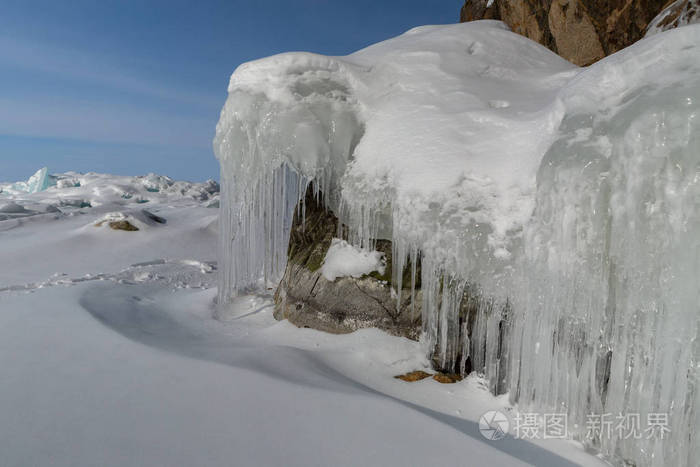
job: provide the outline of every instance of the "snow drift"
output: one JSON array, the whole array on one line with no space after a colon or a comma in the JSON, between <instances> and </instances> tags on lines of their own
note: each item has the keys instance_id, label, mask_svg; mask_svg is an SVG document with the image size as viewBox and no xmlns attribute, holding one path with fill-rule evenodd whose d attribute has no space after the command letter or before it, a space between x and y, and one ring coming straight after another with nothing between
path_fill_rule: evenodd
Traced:
<instances>
[{"instance_id":1,"label":"snow drift","mask_svg":"<svg viewBox=\"0 0 700 467\"><path fill-rule=\"evenodd\" d=\"M275 284L284 269L292 216L310 183L349 229L349 242L359 248L371 248L378 237L392 240L394 285L398 290L405 265L420 259L423 296L423 342L445 367L463 370L466 358L488 377L493 391L506 392L524 409L568 413L569 432L618 461L646 465L688 465L699 456L700 392L698 385L700 307L700 47L700 26L689 26L656 35L584 69L577 68L537 44L510 32L499 22L485 21L457 25L421 27L343 58L302 53L284 54L241 65L233 74L213 145L221 164L222 191L220 304L228 303L239 291ZM586 416L591 414L667 413L670 433L650 438L586 436ZM467 288L479 311L470 337L466 337L460 303Z\"/></svg>"}]
</instances>

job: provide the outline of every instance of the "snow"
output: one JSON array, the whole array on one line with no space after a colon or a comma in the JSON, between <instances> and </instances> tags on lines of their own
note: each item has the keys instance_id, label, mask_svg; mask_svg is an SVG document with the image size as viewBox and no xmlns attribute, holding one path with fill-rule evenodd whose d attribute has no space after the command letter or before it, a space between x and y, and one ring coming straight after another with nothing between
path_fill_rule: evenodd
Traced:
<instances>
[{"instance_id":1,"label":"snow","mask_svg":"<svg viewBox=\"0 0 700 467\"><path fill-rule=\"evenodd\" d=\"M214 187L208 183L172 182L168 189L149 193L143 183L145 178L92 173L84 174L71 173L51 175L59 180L72 180L70 187L55 186L33 194L4 190L0 195L0 206L9 203L21 206L23 211L19 213L0 212L0 234L2 238L2 250L0 276L0 288L45 282L50 274L61 273L73 278L80 278L88 274L117 274L134 264L155 259L161 259L170 261L191 259L190 255L208 262L216 262L218 210L205 207L213 200L218 200L218 193L209 193ZM144 230L137 232L125 232L95 225L109 217L130 218ZM164 219L164 224L155 222L143 213L143 209ZM28 262L26 258L42 258L39 264ZM83 254L87 250L96 252L93 256ZM0 186L3 190L12 183ZM144 251L149 252L144 260Z\"/></svg>"},{"instance_id":2,"label":"snow","mask_svg":"<svg viewBox=\"0 0 700 467\"><path fill-rule=\"evenodd\" d=\"M368 251L353 246L346 241L338 238L333 238L325 257L321 269L321 273L327 280L332 281L339 277L344 277L349 276L357 278L375 271L384 274L385 266L385 261L382 253L375 251Z\"/></svg>"},{"instance_id":3,"label":"snow","mask_svg":"<svg viewBox=\"0 0 700 467\"><path fill-rule=\"evenodd\" d=\"M420 343L370 329L339 337L273 320L270 295L240 297L240 306L228 321L214 320L217 276L217 210L205 207L218 197L211 183L197 184L160 178L69 173L51 175L68 182L34 194L0 192L0 203L21 205L29 212L0 221L0 414L0 451L3 465L104 466L143 465L191 466L266 465L459 465L472 458L494 465L605 465L572 442L539 439L531 443L509 437L498 442L486 442L477 429L481 413L496 409L515 414L506 398L489 395L485 381L475 375L454 385L442 385L431 379L409 384L393 378L396 374L429 367ZM143 207L168 221L132 233L94 226L100 219L142 215ZM83 200L91 206L61 205L66 198ZM157 178L159 191L147 191ZM59 206L47 214L46 206Z\"/></svg>"},{"instance_id":4,"label":"snow","mask_svg":"<svg viewBox=\"0 0 700 467\"><path fill-rule=\"evenodd\" d=\"M700 186L698 175L700 82L700 26L690 25L653 35L586 68L577 68L494 20L419 28L341 58L306 53L287 53L243 64L232 75L213 146L222 167L221 270L218 299L223 308L239 294L274 286L284 270L291 219L309 183L350 230L346 239L352 246L372 250L377 237L392 240L393 286L400 291L404 265L420 261L425 352L459 372L469 356L476 370L484 372L492 392L511 391L511 401L531 410L565 410L576 439L584 440L588 413L668 413L672 434L665 439L588 439L587 444L617 462L639 465L690 465L698 455L698 348L698 331L700 214L697 209ZM460 315L460 302L466 289L479 312L470 339L461 340L465 317Z\"/></svg>"}]
</instances>

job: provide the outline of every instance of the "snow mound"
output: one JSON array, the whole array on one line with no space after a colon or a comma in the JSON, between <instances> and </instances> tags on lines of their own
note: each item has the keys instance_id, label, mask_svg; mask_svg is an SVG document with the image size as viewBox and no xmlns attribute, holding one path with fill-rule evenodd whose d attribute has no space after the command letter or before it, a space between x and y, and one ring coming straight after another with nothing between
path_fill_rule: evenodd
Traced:
<instances>
[{"instance_id":1,"label":"snow mound","mask_svg":"<svg viewBox=\"0 0 700 467\"><path fill-rule=\"evenodd\" d=\"M381 252L364 250L353 246L344 240L334 238L327 252L321 269L321 273L327 280L332 281L339 277L344 277L349 276L357 278L375 271L383 274L385 270L385 265L384 256Z\"/></svg>"},{"instance_id":2,"label":"snow mound","mask_svg":"<svg viewBox=\"0 0 700 467\"><path fill-rule=\"evenodd\" d=\"M697 415L700 411L698 363L700 243L700 139L700 26L693 25L654 35L587 68L577 68L542 47L505 29L501 22L485 21L454 25L421 27L343 58L301 53L284 54L241 65L233 74L213 145L222 167L221 264L219 303L225 306L240 292L278 281L284 270L292 216L310 182L346 226L351 246L372 250L376 238L392 239L393 285L399 291L405 264L420 262L425 349L444 367L463 372L468 358L473 369L484 373L493 392L507 392L523 408L568 413L570 434L621 462L639 465L690 465L698 455ZM671 434L663 438L586 437L587 415L609 413L645 414L667 412ZM475 322L468 322L460 304L467 290L477 312Z\"/></svg>"}]
</instances>

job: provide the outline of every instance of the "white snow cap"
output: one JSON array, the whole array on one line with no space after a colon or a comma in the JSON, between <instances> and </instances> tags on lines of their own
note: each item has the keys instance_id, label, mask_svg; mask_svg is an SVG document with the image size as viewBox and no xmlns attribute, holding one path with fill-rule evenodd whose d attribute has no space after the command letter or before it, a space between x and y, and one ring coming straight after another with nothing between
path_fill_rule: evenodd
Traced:
<instances>
[{"instance_id":1,"label":"white snow cap","mask_svg":"<svg viewBox=\"0 0 700 467\"><path fill-rule=\"evenodd\" d=\"M385 270L385 263L383 253L376 251L369 251L352 246L347 241L336 238L334 238L327 252L321 269L321 273L327 280L332 281L339 277L351 276L357 278L375 271L383 274Z\"/></svg>"}]
</instances>

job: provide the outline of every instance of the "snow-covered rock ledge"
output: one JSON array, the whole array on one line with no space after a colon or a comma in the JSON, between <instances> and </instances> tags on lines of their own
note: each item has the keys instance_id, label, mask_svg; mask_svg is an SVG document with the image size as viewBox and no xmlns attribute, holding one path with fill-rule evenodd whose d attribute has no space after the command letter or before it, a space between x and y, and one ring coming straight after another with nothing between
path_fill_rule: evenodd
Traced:
<instances>
[{"instance_id":1,"label":"snow-covered rock ledge","mask_svg":"<svg viewBox=\"0 0 700 467\"><path fill-rule=\"evenodd\" d=\"M241 65L232 76L214 145L222 170L220 307L244 290L276 286L285 269L292 218L310 183L344 226L338 233L356 247L372 250L378 238L392 240L393 289L402 291L404 265L421 263L422 342L441 364L461 367L469 357L475 370L484 372L494 390L508 390L521 409L568 413L569 433L618 461L639 465L690 465L700 456L698 379L700 306L700 78L700 26L693 25L654 35L587 68L577 68L540 46L507 30L500 22L486 21L456 25L421 27L343 58L303 53L284 54ZM664 438L585 437L587 414L668 414L668 432ZM469 333L465 333L462 298L467 287L478 313Z\"/></svg>"}]
</instances>

